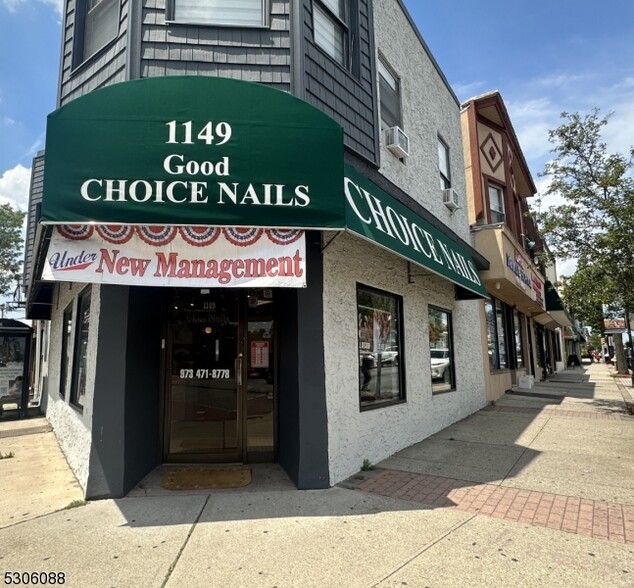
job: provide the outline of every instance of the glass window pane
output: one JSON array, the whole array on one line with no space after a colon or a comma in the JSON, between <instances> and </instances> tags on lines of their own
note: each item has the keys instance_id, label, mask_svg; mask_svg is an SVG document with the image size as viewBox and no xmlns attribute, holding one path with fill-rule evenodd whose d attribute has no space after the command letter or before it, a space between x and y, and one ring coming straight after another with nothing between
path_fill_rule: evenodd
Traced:
<instances>
[{"instance_id":1,"label":"glass window pane","mask_svg":"<svg viewBox=\"0 0 634 588\"><path fill-rule=\"evenodd\" d=\"M343 21L345 21L345 4L344 0L321 0L324 5L328 7L331 11Z\"/></svg>"},{"instance_id":2,"label":"glass window pane","mask_svg":"<svg viewBox=\"0 0 634 588\"><path fill-rule=\"evenodd\" d=\"M452 336L451 313L430 306L429 311L429 339L431 368L432 388L433 392L449 391L455 388L454 375Z\"/></svg>"},{"instance_id":3,"label":"glass window pane","mask_svg":"<svg viewBox=\"0 0 634 588\"><path fill-rule=\"evenodd\" d=\"M514 334L515 343L516 365L517 368L522 368L524 365L524 360L523 345L522 334L521 321L520 316L517 310L513 310Z\"/></svg>"},{"instance_id":4,"label":"glass window pane","mask_svg":"<svg viewBox=\"0 0 634 588\"><path fill-rule=\"evenodd\" d=\"M89 338L90 310L91 296L89 291L79 297L75 351L73 359L74 364L73 377L71 396L71 402L78 406L83 407L85 403L88 361L87 355Z\"/></svg>"},{"instance_id":5,"label":"glass window pane","mask_svg":"<svg viewBox=\"0 0 634 588\"><path fill-rule=\"evenodd\" d=\"M314 41L336 61L341 65L345 65L344 51L345 33L342 26L329 16L326 12L316 5L314 5Z\"/></svg>"},{"instance_id":6,"label":"glass window pane","mask_svg":"<svg viewBox=\"0 0 634 588\"><path fill-rule=\"evenodd\" d=\"M400 101L400 86L398 78L395 77L386 65L379 59L378 61L379 79L380 107L381 120L383 128L398 126L402 126L401 122Z\"/></svg>"},{"instance_id":7,"label":"glass window pane","mask_svg":"<svg viewBox=\"0 0 634 588\"><path fill-rule=\"evenodd\" d=\"M492 369L496 369L499 367L497 338L496 329L495 312L493 304L490 301L485 304L485 309L487 328L487 334L488 352L490 367Z\"/></svg>"},{"instance_id":8,"label":"glass window pane","mask_svg":"<svg viewBox=\"0 0 634 588\"><path fill-rule=\"evenodd\" d=\"M404 398L402 350L401 349L401 321L400 300L396 297L376 291L359 288L357 295L359 375L360 402L362 407L374 406Z\"/></svg>"},{"instance_id":9,"label":"glass window pane","mask_svg":"<svg viewBox=\"0 0 634 588\"><path fill-rule=\"evenodd\" d=\"M260 26L264 24L263 5L262 0L176 0L174 10L174 20L199 23L232 26Z\"/></svg>"},{"instance_id":10,"label":"glass window pane","mask_svg":"<svg viewBox=\"0 0 634 588\"><path fill-rule=\"evenodd\" d=\"M62 398L65 397L68 378L68 372L71 356L72 319L72 304L65 309L63 316L62 333L61 366L60 385L59 393Z\"/></svg>"},{"instance_id":11,"label":"glass window pane","mask_svg":"<svg viewBox=\"0 0 634 588\"><path fill-rule=\"evenodd\" d=\"M496 318L498 342L499 366L501 369L508 368L508 362L506 342L506 333L503 310L503 305L500 303L496 303Z\"/></svg>"},{"instance_id":12,"label":"glass window pane","mask_svg":"<svg viewBox=\"0 0 634 588\"><path fill-rule=\"evenodd\" d=\"M440 185L441 189L451 188L449 159L449 148L440 138L438 141L438 162L440 174Z\"/></svg>"},{"instance_id":13,"label":"glass window pane","mask_svg":"<svg viewBox=\"0 0 634 588\"><path fill-rule=\"evenodd\" d=\"M489 188L489 199L491 214L491 222L494 223L504 222L505 217L504 210L504 203L503 190L496 186L491 185Z\"/></svg>"},{"instance_id":14,"label":"glass window pane","mask_svg":"<svg viewBox=\"0 0 634 588\"><path fill-rule=\"evenodd\" d=\"M86 60L115 38L118 33L119 27L119 0L100 0L91 2L87 5L84 26L83 60Z\"/></svg>"}]
</instances>

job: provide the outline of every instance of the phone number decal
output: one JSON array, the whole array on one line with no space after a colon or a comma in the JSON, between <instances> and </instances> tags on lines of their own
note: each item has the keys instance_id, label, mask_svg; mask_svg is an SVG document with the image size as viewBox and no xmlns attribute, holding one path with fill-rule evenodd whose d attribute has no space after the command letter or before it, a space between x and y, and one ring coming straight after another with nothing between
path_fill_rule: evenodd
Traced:
<instances>
[{"instance_id":1,"label":"phone number decal","mask_svg":"<svg viewBox=\"0 0 634 588\"><path fill-rule=\"evenodd\" d=\"M230 379L230 369L180 369L180 379Z\"/></svg>"}]
</instances>

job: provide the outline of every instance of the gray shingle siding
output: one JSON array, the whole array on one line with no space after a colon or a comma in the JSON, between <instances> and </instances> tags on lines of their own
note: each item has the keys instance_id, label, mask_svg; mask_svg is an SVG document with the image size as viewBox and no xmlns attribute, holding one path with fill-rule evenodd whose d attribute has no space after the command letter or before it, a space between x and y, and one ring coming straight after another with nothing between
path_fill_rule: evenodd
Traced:
<instances>
[{"instance_id":1,"label":"gray shingle siding","mask_svg":"<svg viewBox=\"0 0 634 588\"><path fill-rule=\"evenodd\" d=\"M27 223L25 239L25 254L23 270L23 283L26 287L30 282L30 278L33 267L33 256L38 217L38 207L42 200L43 188L44 162L44 152L40 150L32 162L29 196L29 201L27 213Z\"/></svg>"},{"instance_id":2,"label":"gray shingle siding","mask_svg":"<svg viewBox=\"0 0 634 588\"><path fill-rule=\"evenodd\" d=\"M312 0L302 0L304 9L303 22L303 35L305 70L305 100L328 114L343 126L345 145L373 164L378 164L378 147L377 134L375 67L371 11L371 0L358 0L358 77L337 64L313 42L312 9Z\"/></svg>"}]
</instances>

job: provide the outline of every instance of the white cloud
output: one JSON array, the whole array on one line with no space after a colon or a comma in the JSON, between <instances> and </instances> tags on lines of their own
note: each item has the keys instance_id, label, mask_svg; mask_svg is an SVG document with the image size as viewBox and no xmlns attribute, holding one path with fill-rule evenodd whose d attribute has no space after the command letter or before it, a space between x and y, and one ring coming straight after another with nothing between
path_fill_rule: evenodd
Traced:
<instances>
[{"instance_id":1,"label":"white cloud","mask_svg":"<svg viewBox=\"0 0 634 588\"><path fill-rule=\"evenodd\" d=\"M26 211L28 206L28 202L30 185L31 170L18 163L15 167L5 171L0 178L0 204L8 203L19 210Z\"/></svg>"},{"instance_id":2,"label":"white cloud","mask_svg":"<svg viewBox=\"0 0 634 588\"><path fill-rule=\"evenodd\" d=\"M573 258L568 259L557 259L556 262L557 276L559 280L564 276L570 277L576 272L578 260Z\"/></svg>"}]
</instances>

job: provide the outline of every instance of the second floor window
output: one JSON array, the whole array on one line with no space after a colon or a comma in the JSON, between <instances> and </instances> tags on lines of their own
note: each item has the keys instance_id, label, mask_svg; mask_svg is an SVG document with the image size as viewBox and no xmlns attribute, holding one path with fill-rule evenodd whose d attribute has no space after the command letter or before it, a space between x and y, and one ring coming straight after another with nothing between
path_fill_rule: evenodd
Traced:
<instances>
[{"instance_id":1,"label":"second floor window","mask_svg":"<svg viewBox=\"0 0 634 588\"><path fill-rule=\"evenodd\" d=\"M498 223L502 223L505 221L504 198L504 192L501 187L493 185L489 185L488 191L489 195L490 215L490 222L493 224Z\"/></svg>"},{"instance_id":2,"label":"second floor window","mask_svg":"<svg viewBox=\"0 0 634 588\"><path fill-rule=\"evenodd\" d=\"M265 6L266 0L171 0L168 19L180 22L223 26L246 27L260 27L266 25L265 12Z\"/></svg>"},{"instance_id":3,"label":"second floor window","mask_svg":"<svg viewBox=\"0 0 634 588\"><path fill-rule=\"evenodd\" d=\"M314 40L316 44L338 63L344 67L348 67L347 51L348 37L348 32L346 0L315 0L313 3L313 14Z\"/></svg>"},{"instance_id":4,"label":"second floor window","mask_svg":"<svg viewBox=\"0 0 634 588\"><path fill-rule=\"evenodd\" d=\"M446 189L451 187L450 165L449 152L449 148L445 142L439 137L438 140L438 162L440 174L440 189Z\"/></svg>"},{"instance_id":5,"label":"second floor window","mask_svg":"<svg viewBox=\"0 0 634 588\"><path fill-rule=\"evenodd\" d=\"M84 0L77 3L74 37L73 66L76 67L94 55L117 37L119 30L119 22L120 0Z\"/></svg>"},{"instance_id":6,"label":"second floor window","mask_svg":"<svg viewBox=\"0 0 634 588\"><path fill-rule=\"evenodd\" d=\"M386 64L380 59L378 60L381 125L382 129L388 128L396 126L402 127L401 115L400 92L400 82L398 78Z\"/></svg>"}]
</instances>

